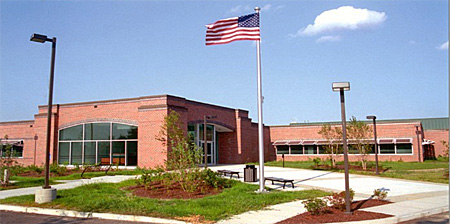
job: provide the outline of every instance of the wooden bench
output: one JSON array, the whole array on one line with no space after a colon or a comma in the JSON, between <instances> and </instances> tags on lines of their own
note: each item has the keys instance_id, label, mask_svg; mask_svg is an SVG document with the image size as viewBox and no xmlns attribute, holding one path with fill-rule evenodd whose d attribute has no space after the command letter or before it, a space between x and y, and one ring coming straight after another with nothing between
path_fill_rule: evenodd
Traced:
<instances>
[{"instance_id":1,"label":"wooden bench","mask_svg":"<svg viewBox=\"0 0 450 224\"><path fill-rule=\"evenodd\" d=\"M231 179L233 175L237 175L238 178L240 178L239 173L238 171L224 170L218 170L216 171L224 176L226 176L226 174L229 174L230 175L230 179Z\"/></svg>"},{"instance_id":2,"label":"wooden bench","mask_svg":"<svg viewBox=\"0 0 450 224\"><path fill-rule=\"evenodd\" d=\"M274 177L265 177L265 181L270 180L268 181L272 181L272 186L274 183L274 181L278 182L282 182L283 184L283 189L285 189L286 182L287 183L291 183L293 189L294 187L293 180L291 179L286 179Z\"/></svg>"},{"instance_id":3,"label":"wooden bench","mask_svg":"<svg viewBox=\"0 0 450 224\"><path fill-rule=\"evenodd\" d=\"M105 171L105 175L107 175L108 172L111 168L111 164L107 164L100 163L96 164L87 166L86 165L82 172L81 177L82 179L84 174L87 170L96 171Z\"/></svg>"}]
</instances>

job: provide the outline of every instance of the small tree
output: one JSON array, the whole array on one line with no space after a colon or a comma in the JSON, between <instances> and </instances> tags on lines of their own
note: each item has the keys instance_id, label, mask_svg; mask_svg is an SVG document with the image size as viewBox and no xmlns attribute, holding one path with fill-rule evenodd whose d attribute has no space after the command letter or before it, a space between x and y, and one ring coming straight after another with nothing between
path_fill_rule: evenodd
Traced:
<instances>
[{"instance_id":1,"label":"small tree","mask_svg":"<svg viewBox=\"0 0 450 224\"><path fill-rule=\"evenodd\" d=\"M165 121L161 128L160 132L156 139L162 142L166 146L168 147L167 155L167 159L165 162L165 166L167 170L174 170L173 175L173 181L179 182L185 191L193 191L198 183L195 183L196 179L195 177L199 176L200 168L197 166L201 156L199 148L191 141L183 127L183 123L180 121L178 112L171 111L165 118Z\"/></svg>"},{"instance_id":2,"label":"small tree","mask_svg":"<svg viewBox=\"0 0 450 224\"><path fill-rule=\"evenodd\" d=\"M14 158L13 147L10 143L6 143L4 144L0 144L0 149L2 152L2 154L0 158L0 183L3 185L8 185L9 183L10 171L11 167L12 167L18 164L16 160ZM8 140L8 138L7 134L3 137Z\"/></svg>"},{"instance_id":3,"label":"small tree","mask_svg":"<svg viewBox=\"0 0 450 224\"><path fill-rule=\"evenodd\" d=\"M442 145L445 147L444 152L443 150L444 154L443 156L447 158L449 158L449 143L447 141L443 140L441 140Z\"/></svg>"},{"instance_id":4,"label":"small tree","mask_svg":"<svg viewBox=\"0 0 450 224\"><path fill-rule=\"evenodd\" d=\"M339 141L336 141L342 138L342 130L340 127L336 127L332 128L330 124L324 124L318 134L321 134L323 138L327 140L327 144L324 145L325 151L330 156L331 166L334 167L336 166L336 160L341 150L341 146Z\"/></svg>"},{"instance_id":5,"label":"small tree","mask_svg":"<svg viewBox=\"0 0 450 224\"><path fill-rule=\"evenodd\" d=\"M348 129L348 133L349 139L353 140L354 142L353 146L356 148L359 154L361 164L363 169L366 170L367 166L368 156L371 149L370 143L369 139L372 133L372 129L365 123L356 119L356 117L352 116L352 117L347 128Z\"/></svg>"}]
</instances>

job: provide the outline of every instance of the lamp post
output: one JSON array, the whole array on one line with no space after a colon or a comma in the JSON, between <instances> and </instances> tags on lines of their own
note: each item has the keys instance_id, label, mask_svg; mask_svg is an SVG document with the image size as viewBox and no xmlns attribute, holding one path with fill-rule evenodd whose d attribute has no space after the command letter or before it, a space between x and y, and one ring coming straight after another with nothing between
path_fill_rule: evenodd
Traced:
<instances>
[{"instance_id":1,"label":"lamp post","mask_svg":"<svg viewBox=\"0 0 450 224\"><path fill-rule=\"evenodd\" d=\"M36 148L37 144L38 136L39 135L35 134L34 139L35 143L34 152L34 160L33 165L36 165Z\"/></svg>"},{"instance_id":2,"label":"lamp post","mask_svg":"<svg viewBox=\"0 0 450 224\"><path fill-rule=\"evenodd\" d=\"M41 43L50 42L52 43L52 50L51 65L49 85L48 105L47 120L47 134L46 143L45 166L45 181L43 189L51 189L51 186L49 184L49 175L50 151L51 129L51 123L52 107L53 93L54 71L55 64L56 42L56 36L51 39L45 35L37 34L33 34L30 39L30 41ZM56 189L52 189L55 191L51 191L51 198L47 198L48 194L42 197L46 198L41 201L38 198L38 191L36 194L36 202L41 203L49 202L48 200L53 201L56 197Z\"/></svg>"},{"instance_id":3,"label":"lamp post","mask_svg":"<svg viewBox=\"0 0 450 224\"><path fill-rule=\"evenodd\" d=\"M217 117L218 116L210 116L204 115L204 124L203 129L204 147L203 145L204 151L204 158L205 168L207 168L207 119L213 119Z\"/></svg>"},{"instance_id":4,"label":"lamp post","mask_svg":"<svg viewBox=\"0 0 450 224\"><path fill-rule=\"evenodd\" d=\"M344 157L345 179L345 194L346 214L351 214L350 205L350 201L349 180L349 176L348 155L347 136L346 126L345 105L344 91L349 91L350 89L350 83L348 82L333 82L332 85L332 90L336 92L338 91L340 92L341 114L342 123L343 139Z\"/></svg>"},{"instance_id":5,"label":"lamp post","mask_svg":"<svg viewBox=\"0 0 450 224\"><path fill-rule=\"evenodd\" d=\"M420 136L418 136L422 133L419 130L419 125L415 125L416 129L417 140L418 146L418 156L419 162L422 162L421 157L421 151Z\"/></svg>"},{"instance_id":6,"label":"lamp post","mask_svg":"<svg viewBox=\"0 0 450 224\"><path fill-rule=\"evenodd\" d=\"M376 116L374 115L370 115L365 118L373 120L374 134L375 153L376 169L376 175L379 175L378 157L378 147L377 140L376 123Z\"/></svg>"}]
</instances>

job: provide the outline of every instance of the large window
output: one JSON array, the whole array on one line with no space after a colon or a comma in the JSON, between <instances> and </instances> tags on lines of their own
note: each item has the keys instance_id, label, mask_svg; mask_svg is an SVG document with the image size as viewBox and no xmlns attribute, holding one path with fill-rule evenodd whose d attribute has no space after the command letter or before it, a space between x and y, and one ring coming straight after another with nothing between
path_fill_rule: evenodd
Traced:
<instances>
[{"instance_id":1,"label":"large window","mask_svg":"<svg viewBox=\"0 0 450 224\"><path fill-rule=\"evenodd\" d=\"M137 166L137 135L138 127L131 125L107 122L101 123L89 123L78 125L63 129L59 131L59 149L58 158L59 164L75 165L88 164L109 164L131 166Z\"/></svg>"}]
</instances>

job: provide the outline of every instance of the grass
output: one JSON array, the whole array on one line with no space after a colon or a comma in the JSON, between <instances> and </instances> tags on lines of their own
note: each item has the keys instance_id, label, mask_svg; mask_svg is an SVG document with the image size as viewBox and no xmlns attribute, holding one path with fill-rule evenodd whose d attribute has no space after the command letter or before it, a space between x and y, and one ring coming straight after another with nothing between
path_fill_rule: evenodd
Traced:
<instances>
[{"instance_id":1,"label":"grass","mask_svg":"<svg viewBox=\"0 0 450 224\"><path fill-rule=\"evenodd\" d=\"M386 177L402 179L440 183L448 184L449 182L448 175L449 161L442 158L435 160L427 160L423 163L419 162L402 162L382 161L378 164L384 169L388 169L384 172L380 172L380 177ZM294 162L290 161L285 161L285 167L293 168L308 169L314 169L314 163L311 161L298 161ZM350 173L366 175L375 175L375 173L371 171L362 171L350 170ZM282 161L271 161L264 164L268 166L273 166L282 167L283 165ZM371 161L368 167L374 167L375 163ZM322 161L321 164L329 164L329 161ZM343 170L334 170L332 171L343 172ZM356 165L358 163L351 163L352 165Z\"/></svg>"},{"instance_id":2,"label":"grass","mask_svg":"<svg viewBox=\"0 0 450 224\"><path fill-rule=\"evenodd\" d=\"M129 191L123 190L124 187L135 185L134 180L129 180L116 184L103 183L86 185L71 189L58 191L58 196L56 200L50 203L39 205L34 204L34 195L28 195L9 198L0 200L1 204L10 204L26 206L37 206L41 207L65 209L90 212L109 212L119 214L141 215L148 216L168 218L187 217L198 215L203 216L206 220L215 221L227 218L237 214L252 210L258 210L270 205L297 200L325 196L329 194L319 190L295 191L284 192L273 190L269 193L265 194L259 194L255 193L259 186L234 181L232 187L224 190L221 194L205 197L200 199L182 200L178 199L170 200L162 200L137 197L132 195Z\"/></svg>"}]
</instances>

